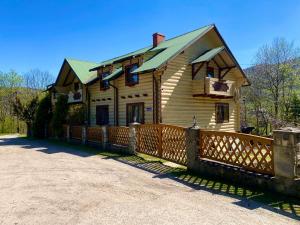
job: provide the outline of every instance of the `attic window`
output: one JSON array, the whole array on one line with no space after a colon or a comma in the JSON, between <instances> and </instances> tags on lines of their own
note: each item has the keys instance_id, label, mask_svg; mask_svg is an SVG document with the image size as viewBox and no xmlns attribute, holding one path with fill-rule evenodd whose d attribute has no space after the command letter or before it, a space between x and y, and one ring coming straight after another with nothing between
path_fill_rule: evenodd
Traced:
<instances>
[{"instance_id":1,"label":"attic window","mask_svg":"<svg viewBox=\"0 0 300 225\"><path fill-rule=\"evenodd\" d=\"M129 66L126 66L125 69L125 85L127 86L131 86L135 85L139 83L139 78L138 73L130 73L133 71L138 68L138 64L133 64Z\"/></svg>"},{"instance_id":2,"label":"attic window","mask_svg":"<svg viewBox=\"0 0 300 225\"><path fill-rule=\"evenodd\" d=\"M212 67L207 67L207 77L212 78L214 78L214 68Z\"/></svg>"},{"instance_id":3,"label":"attic window","mask_svg":"<svg viewBox=\"0 0 300 225\"><path fill-rule=\"evenodd\" d=\"M107 80L104 81L102 80L110 74L107 72L101 74L100 85L100 90L105 90L109 89L109 81Z\"/></svg>"}]
</instances>

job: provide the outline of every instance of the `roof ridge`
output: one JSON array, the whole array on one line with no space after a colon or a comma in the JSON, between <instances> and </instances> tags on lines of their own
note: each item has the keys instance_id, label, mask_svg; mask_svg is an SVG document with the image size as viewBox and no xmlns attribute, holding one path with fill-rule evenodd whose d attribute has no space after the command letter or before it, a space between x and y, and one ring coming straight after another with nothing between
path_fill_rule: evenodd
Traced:
<instances>
[{"instance_id":1,"label":"roof ridge","mask_svg":"<svg viewBox=\"0 0 300 225\"><path fill-rule=\"evenodd\" d=\"M106 60L104 60L97 64L100 64L105 63L105 62L114 60L114 59L122 57L133 53L141 50L145 48L151 48L152 46L151 45L141 48L138 49L121 55L119 56L114 57ZM213 24L206 25L198 28L191 31L187 32L184 33L168 39L163 42L166 42L174 39L188 34L204 28L206 27L208 27L206 28L211 27L216 25L212 23Z\"/></svg>"},{"instance_id":2,"label":"roof ridge","mask_svg":"<svg viewBox=\"0 0 300 225\"><path fill-rule=\"evenodd\" d=\"M214 24L211 24L204 26L193 30L188 32L186 32L180 35L178 35L169 39L165 40L166 41L167 41L180 37L196 31L197 31L206 27L209 28L207 27L212 27L216 25Z\"/></svg>"},{"instance_id":3,"label":"roof ridge","mask_svg":"<svg viewBox=\"0 0 300 225\"><path fill-rule=\"evenodd\" d=\"M72 60L73 61L84 62L97 64L99 63L91 61L86 60L82 60L71 58L65 58L67 61Z\"/></svg>"}]
</instances>

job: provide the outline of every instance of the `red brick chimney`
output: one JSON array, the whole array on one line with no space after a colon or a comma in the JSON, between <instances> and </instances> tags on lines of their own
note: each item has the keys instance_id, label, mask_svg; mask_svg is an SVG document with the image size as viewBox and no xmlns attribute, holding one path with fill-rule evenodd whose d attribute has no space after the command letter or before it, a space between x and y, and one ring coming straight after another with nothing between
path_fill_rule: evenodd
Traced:
<instances>
[{"instance_id":1,"label":"red brick chimney","mask_svg":"<svg viewBox=\"0 0 300 225\"><path fill-rule=\"evenodd\" d=\"M153 36L153 47L155 47L165 40L165 36L159 33L154 33Z\"/></svg>"}]
</instances>

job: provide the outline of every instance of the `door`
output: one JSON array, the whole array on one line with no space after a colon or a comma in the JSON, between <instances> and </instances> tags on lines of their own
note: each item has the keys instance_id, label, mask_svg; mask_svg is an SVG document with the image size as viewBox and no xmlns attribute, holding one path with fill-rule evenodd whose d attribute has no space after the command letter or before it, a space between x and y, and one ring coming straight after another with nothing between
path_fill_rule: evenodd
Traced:
<instances>
[{"instance_id":1,"label":"door","mask_svg":"<svg viewBox=\"0 0 300 225\"><path fill-rule=\"evenodd\" d=\"M99 125L108 125L109 123L109 106L107 105L100 105L96 106L96 124Z\"/></svg>"}]
</instances>

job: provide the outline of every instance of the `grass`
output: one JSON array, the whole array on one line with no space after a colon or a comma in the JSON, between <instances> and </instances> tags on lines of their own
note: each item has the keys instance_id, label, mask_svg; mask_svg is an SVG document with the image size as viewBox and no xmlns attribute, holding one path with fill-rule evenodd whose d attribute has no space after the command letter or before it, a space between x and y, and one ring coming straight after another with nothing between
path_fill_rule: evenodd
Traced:
<instances>
[{"instance_id":1,"label":"grass","mask_svg":"<svg viewBox=\"0 0 300 225\"><path fill-rule=\"evenodd\" d=\"M257 190L230 183L224 180L218 180L213 177L201 176L190 172L184 167L178 165L178 167L172 167L166 164L168 161L144 154L130 155L120 152L103 150L81 145L76 145L65 142L54 140L47 140L56 145L68 147L93 154L94 155L98 155L103 159L112 159L149 172L153 173L155 179L164 179L166 178L171 179L197 190L205 190L216 194L229 196L237 199L238 201L234 204L251 209L261 207L296 219L300 219L300 201L296 199L274 193Z\"/></svg>"}]
</instances>

